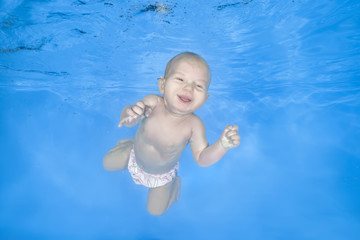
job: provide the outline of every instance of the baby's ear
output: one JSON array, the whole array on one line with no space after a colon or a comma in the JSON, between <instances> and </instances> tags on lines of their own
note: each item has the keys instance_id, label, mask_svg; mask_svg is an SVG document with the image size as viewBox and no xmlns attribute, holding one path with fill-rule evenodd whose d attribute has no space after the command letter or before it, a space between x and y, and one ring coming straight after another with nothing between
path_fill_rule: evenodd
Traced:
<instances>
[{"instance_id":1,"label":"baby's ear","mask_svg":"<svg viewBox=\"0 0 360 240\"><path fill-rule=\"evenodd\" d=\"M161 76L158 78L159 90L162 95L164 94L165 84L165 78Z\"/></svg>"}]
</instances>

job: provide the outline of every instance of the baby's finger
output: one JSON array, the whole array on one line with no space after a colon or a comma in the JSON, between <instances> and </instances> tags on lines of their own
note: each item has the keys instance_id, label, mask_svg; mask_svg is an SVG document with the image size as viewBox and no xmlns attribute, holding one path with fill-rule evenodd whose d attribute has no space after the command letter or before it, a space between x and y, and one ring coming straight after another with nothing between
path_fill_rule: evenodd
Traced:
<instances>
[{"instance_id":1,"label":"baby's finger","mask_svg":"<svg viewBox=\"0 0 360 240\"><path fill-rule=\"evenodd\" d=\"M238 135L237 131L231 130L226 133L226 137L230 138L231 137L235 135Z\"/></svg>"},{"instance_id":2,"label":"baby's finger","mask_svg":"<svg viewBox=\"0 0 360 240\"><path fill-rule=\"evenodd\" d=\"M118 127L122 127L125 123L127 120L128 119L124 119L120 121L118 125Z\"/></svg>"},{"instance_id":3,"label":"baby's finger","mask_svg":"<svg viewBox=\"0 0 360 240\"><path fill-rule=\"evenodd\" d=\"M238 140L236 140L232 142L235 148L236 147L240 145L240 141Z\"/></svg>"},{"instance_id":4,"label":"baby's finger","mask_svg":"<svg viewBox=\"0 0 360 240\"><path fill-rule=\"evenodd\" d=\"M230 139L235 140L240 140L240 136L237 134L233 135L230 137Z\"/></svg>"},{"instance_id":5,"label":"baby's finger","mask_svg":"<svg viewBox=\"0 0 360 240\"><path fill-rule=\"evenodd\" d=\"M233 125L232 128L232 130L238 131L238 126L237 125Z\"/></svg>"},{"instance_id":6,"label":"baby's finger","mask_svg":"<svg viewBox=\"0 0 360 240\"><path fill-rule=\"evenodd\" d=\"M229 140L232 141L233 144L238 145L240 144L240 137L238 136L234 136Z\"/></svg>"},{"instance_id":7,"label":"baby's finger","mask_svg":"<svg viewBox=\"0 0 360 240\"><path fill-rule=\"evenodd\" d=\"M145 104L141 101L137 102L136 104L134 104L142 109L146 108L145 107Z\"/></svg>"},{"instance_id":8,"label":"baby's finger","mask_svg":"<svg viewBox=\"0 0 360 240\"><path fill-rule=\"evenodd\" d=\"M144 113L144 109L137 105L132 106L131 108L133 111L134 112L138 115L142 115Z\"/></svg>"},{"instance_id":9,"label":"baby's finger","mask_svg":"<svg viewBox=\"0 0 360 240\"><path fill-rule=\"evenodd\" d=\"M223 135L226 135L228 131L232 130L231 129L231 126L229 125L227 125L223 131Z\"/></svg>"},{"instance_id":10,"label":"baby's finger","mask_svg":"<svg viewBox=\"0 0 360 240\"><path fill-rule=\"evenodd\" d=\"M126 111L126 114L131 117L135 118L138 114L135 112L134 112L132 108L128 108Z\"/></svg>"},{"instance_id":11,"label":"baby's finger","mask_svg":"<svg viewBox=\"0 0 360 240\"><path fill-rule=\"evenodd\" d=\"M232 127L231 125L227 125L225 128L225 130L229 131L230 129L231 131Z\"/></svg>"}]
</instances>

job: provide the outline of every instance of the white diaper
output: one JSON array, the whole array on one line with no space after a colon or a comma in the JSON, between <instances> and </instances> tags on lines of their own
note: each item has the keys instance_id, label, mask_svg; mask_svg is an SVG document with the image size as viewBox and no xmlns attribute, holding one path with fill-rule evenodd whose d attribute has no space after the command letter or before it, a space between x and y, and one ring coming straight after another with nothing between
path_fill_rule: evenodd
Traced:
<instances>
[{"instance_id":1,"label":"white diaper","mask_svg":"<svg viewBox=\"0 0 360 240\"><path fill-rule=\"evenodd\" d=\"M179 163L171 170L169 172L162 174L151 174L146 172L137 164L134 149L133 147L130 153L128 164L128 169L133 179L136 184L143 185L149 188L154 188L158 187L163 186L172 181L176 178L179 165Z\"/></svg>"}]
</instances>

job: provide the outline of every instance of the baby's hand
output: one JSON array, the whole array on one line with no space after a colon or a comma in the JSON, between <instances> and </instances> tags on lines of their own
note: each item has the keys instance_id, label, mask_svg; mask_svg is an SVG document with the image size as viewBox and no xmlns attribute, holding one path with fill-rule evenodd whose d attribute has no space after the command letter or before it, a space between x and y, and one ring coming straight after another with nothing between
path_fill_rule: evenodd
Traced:
<instances>
[{"instance_id":1,"label":"baby's hand","mask_svg":"<svg viewBox=\"0 0 360 240\"><path fill-rule=\"evenodd\" d=\"M238 126L234 125L235 126L228 125L224 130L221 136L220 140L220 144L225 148L231 148L239 146L240 142L240 137L238 133Z\"/></svg>"},{"instance_id":2,"label":"baby's hand","mask_svg":"<svg viewBox=\"0 0 360 240\"><path fill-rule=\"evenodd\" d=\"M145 105L142 101L137 102L137 103L126 110L126 114L125 117L123 117L118 126L121 127L126 123L130 123L129 124L137 122L145 117L149 117L152 111L152 110L149 106Z\"/></svg>"}]
</instances>

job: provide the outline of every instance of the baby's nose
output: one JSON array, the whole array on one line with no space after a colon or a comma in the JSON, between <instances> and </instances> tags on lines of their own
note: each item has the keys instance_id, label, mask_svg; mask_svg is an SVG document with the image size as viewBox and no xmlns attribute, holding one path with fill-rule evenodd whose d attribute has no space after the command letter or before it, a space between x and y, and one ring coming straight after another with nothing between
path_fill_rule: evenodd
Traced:
<instances>
[{"instance_id":1,"label":"baby's nose","mask_svg":"<svg viewBox=\"0 0 360 240\"><path fill-rule=\"evenodd\" d=\"M194 87L193 84L189 83L190 84L186 84L184 87L185 90L192 91Z\"/></svg>"}]
</instances>

